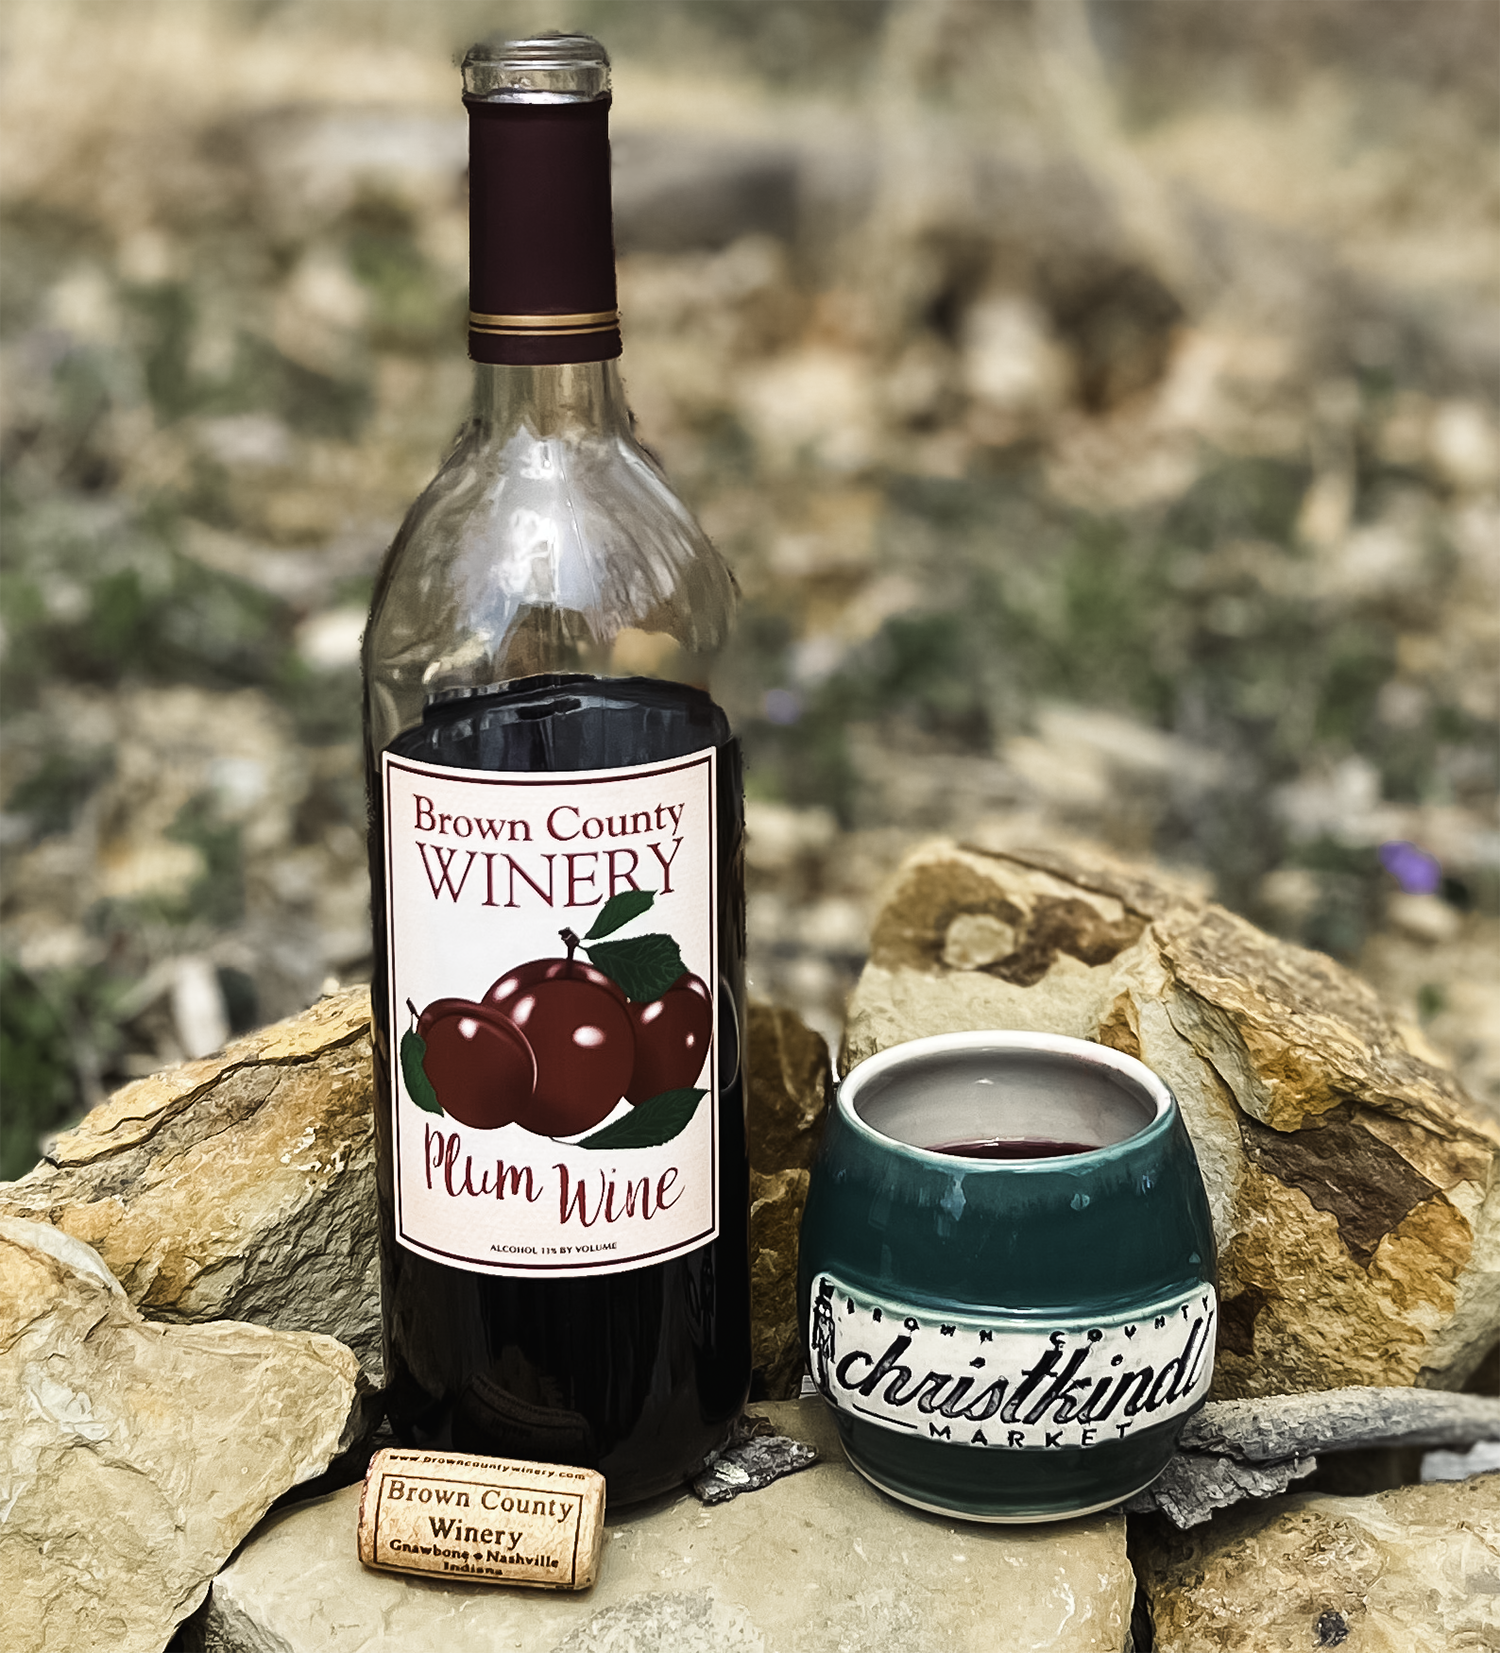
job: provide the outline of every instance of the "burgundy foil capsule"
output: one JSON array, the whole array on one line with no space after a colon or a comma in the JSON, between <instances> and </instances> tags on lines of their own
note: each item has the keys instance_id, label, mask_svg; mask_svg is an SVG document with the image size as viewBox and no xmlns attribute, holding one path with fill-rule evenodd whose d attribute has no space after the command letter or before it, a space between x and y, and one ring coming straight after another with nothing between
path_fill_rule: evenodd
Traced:
<instances>
[{"instance_id":1,"label":"burgundy foil capsule","mask_svg":"<svg viewBox=\"0 0 1500 1653\"><path fill-rule=\"evenodd\" d=\"M621 354L612 232L608 124L610 97L606 94L584 104L466 99L470 115L471 246L469 352L474 361L514 365L564 364L608 360Z\"/></svg>"}]
</instances>

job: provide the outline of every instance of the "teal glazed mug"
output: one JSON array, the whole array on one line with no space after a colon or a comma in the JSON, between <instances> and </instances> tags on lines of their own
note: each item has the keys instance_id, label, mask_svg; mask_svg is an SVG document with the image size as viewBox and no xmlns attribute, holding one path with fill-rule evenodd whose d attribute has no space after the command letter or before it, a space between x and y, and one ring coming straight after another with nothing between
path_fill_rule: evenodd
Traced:
<instances>
[{"instance_id":1,"label":"teal glazed mug","mask_svg":"<svg viewBox=\"0 0 1500 1653\"><path fill-rule=\"evenodd\" d=\"M1111 1048L1062 1036L975 1031L922 1039L887 1049L853 1069L840 1085L810 1182L799 1247L799 1307L810 1372L834 1414L848 1458L876 1487L916 1507L975 1520L1021 1522L1061 1519L1101 1510L1147 1487L1166 1466L1184 1422L1205 1401L1211 1377L1217 1311L1214 1237L1197 1159L1169 1087L1144 1064Z\"/></svg>"}]
</instances>

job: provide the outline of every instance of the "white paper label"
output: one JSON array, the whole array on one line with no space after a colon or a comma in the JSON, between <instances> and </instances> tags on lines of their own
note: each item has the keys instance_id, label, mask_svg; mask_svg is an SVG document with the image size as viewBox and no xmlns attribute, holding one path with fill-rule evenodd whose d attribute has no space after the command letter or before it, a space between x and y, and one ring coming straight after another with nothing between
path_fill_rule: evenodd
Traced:
<instances>
[{"instance_id":1,"label":"white paper label","mask_svg":"<svg viewBox=\"0 0 1500 1653\"><path fill-rule=\"evenodd\" d=\"M718 1234L717 1100L716 752L711 748L684 758L623 769L544 774L473 771L383 755L396 1229L400 1244L454 1267L514 1277L594 1275L665 1260L708 1243Z\"/></svg>"},{"instance_id":2,"label":"white paper label","mask_svg":"<svg viewBox=\"0 0 1500 1653\"><path fill-rule=\"evenodd\" d=\"M1191 1410L1206 1394L1211 1381L1217 1301L1213 1286L1207 1284L1123 1318L1057 1325L957 1318L872 1297L823 1272L813 1282L808 1354L814 1384L833 1406L913 1435L979 1447L1058 1449L1093 1445L1121 1438Z\"/></svg>"}]
</instances>

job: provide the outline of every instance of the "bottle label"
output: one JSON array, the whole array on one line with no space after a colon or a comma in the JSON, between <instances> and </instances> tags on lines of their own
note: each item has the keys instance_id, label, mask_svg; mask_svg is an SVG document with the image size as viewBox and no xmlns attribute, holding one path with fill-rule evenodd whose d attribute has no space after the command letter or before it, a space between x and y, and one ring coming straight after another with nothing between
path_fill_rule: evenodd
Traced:
<instances>
[{"instance_id":1,"label":"bottle label","mask_svg":"<svg viewBox=\"0 0 1500 1653\"><path fill-rule=\"evenodd\" d=\"M1092 1446L1126 1437L1195 1409L1206 1397L1212 1376L1217 1300L1213 1285L1207 1283L1128 1315L1039 1325L1036 1320L976 1319L879 1298L823 1272L812 1283L808 1352L814 1384L834 1407L920 1438L978 1447L1042 1450Z\"/></svg>"},{"instance_id":2,"label":"bottle label","mask_svg":"<svg viewBox=\"0 0 1500 1653\"><path fill-rule=\"evenodd\" d=\"M457 769L382 755L396 1230L401 1245L453 1267L511 1277L581 1277L653 1264L702 1246L718 1235L716 751L710 748L683 758L620 769L537 774Z\"/></svg>"}]
</instances>

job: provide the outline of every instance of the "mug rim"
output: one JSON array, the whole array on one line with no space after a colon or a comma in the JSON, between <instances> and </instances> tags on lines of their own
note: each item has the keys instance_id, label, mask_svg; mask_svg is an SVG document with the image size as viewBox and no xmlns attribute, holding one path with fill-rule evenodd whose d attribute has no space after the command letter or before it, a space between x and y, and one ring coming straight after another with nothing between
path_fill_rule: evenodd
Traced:
<instances>
[{"instance_id":1,"label":"mug rim","mask_svg":"<svg viewBox=\"0 0 1500 1653\"><path fill-rule=\"evenodd\" d=\"M926 1036L892 1045L857 1063L838 1083L833 1104L846 1124L873 1145L895 1149L933 1167L951 1170L956 1164L988 1172L1059 1172L1096 1165L1145 1143L1167 1127L1178 1106L1173 1093L1164 1079L1139 1059L1095 1041L1070 1036L1007 1030L979 1030ZM914 1144L874 1128L854 1107L854 1097L865 1084L912 1059L940 1053L955 1054L985 1050L1062 1056L1095 1068L1107 1069L1139 1086L1154 1109L1151 1119L1122 1140L1075 1153L1000 1160L959 1154Z\"/></svg>"}]
</instances>

